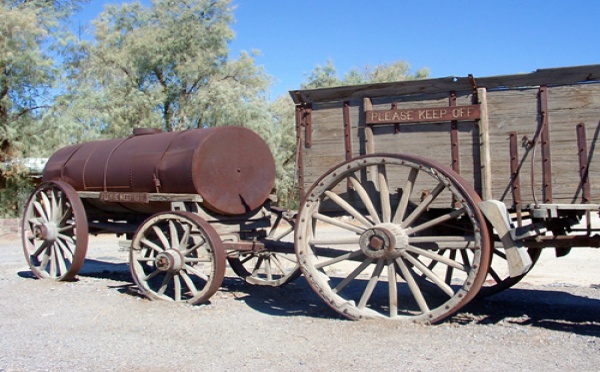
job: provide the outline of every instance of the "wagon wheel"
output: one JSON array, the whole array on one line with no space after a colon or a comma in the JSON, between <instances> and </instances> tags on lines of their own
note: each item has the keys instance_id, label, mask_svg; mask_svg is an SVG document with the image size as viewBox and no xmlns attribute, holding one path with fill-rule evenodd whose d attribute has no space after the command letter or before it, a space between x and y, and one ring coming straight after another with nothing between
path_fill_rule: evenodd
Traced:
<instances>
[{"instance_id":1,"label":"wagon wheel","mask_svg":"<svg viewBox=\"0 0 600 372\"><path fill-rule=\"evenodd\" d=\"M342 163L322 176L308 192L299 212L295 241L301 269L312 287L334 310L351 319L380 318L436 322L454 313L474 297L484 281L488 268L490 251L488 230L483 216L477 207L480 198L458 174L439 164L414 156L381 154L361 157Z\"/></svg>"},{"instance_id":2,"label":"wagon wheel","mask_svg":"<svg viewBox=\"0 0 600 372\"><path fill-rule=\"evenodd\" d=\"M268 249L262 252L236 252L232 255L228 256L228 261L233 271L248 283L256 285L275 286L280 286L290 282L298 278L301 274L292 243L289 243L290 250L282 249L277 251ZM285 210L275 210L277 217L266 239L265 243L267 246L282 242L292 238L295 224L295 216L289 215Z\"/></svg>"},{"instance_id":3,"label":"wagon wheel","mask_svg":"<svg viewBox=\"0 0 600 372\"><path fill-rule=\"evenodd\" d=\"M133 237L130 255L130 267L133 278L141 291L150 299L164 300L197 304L207 301L218 289L223 281L225 269L225 253L219 236L212 226L195 214L187 212L163 212L150 217L140 226Z\"/></svg>"},{"instance_id":4,"label":"wagon wheel","mask_svg":"<svg viewBox=\"0 0 600 372\"><path fill-rule=\"evenodd\" d=\"M541 254L541 249L533 248L529 248L527 251L531 259L532 263L527 273L514 277L510 277L508 271L508 263L503 249L500 243L500 247L496 246L492 249L492 256L487 278L480 290L478 296L481 298L489 296L510 288L520 282L534 266Z\"/></svg>"},{"instance_id":5,"label":"wagon wheel","mask_svg":"<svg viewBox=\"0 0 600 372\"><path fill-rule=\"evenodd\" d=\"M34 190L27 202L21 228L22 242L26 259L34 275L39 278L48 278L62 281L73 280L84 262L88 243L88 226L84 207L75 190L68 184L60 181L44 182Z\"/></svg>"}]
</instances>

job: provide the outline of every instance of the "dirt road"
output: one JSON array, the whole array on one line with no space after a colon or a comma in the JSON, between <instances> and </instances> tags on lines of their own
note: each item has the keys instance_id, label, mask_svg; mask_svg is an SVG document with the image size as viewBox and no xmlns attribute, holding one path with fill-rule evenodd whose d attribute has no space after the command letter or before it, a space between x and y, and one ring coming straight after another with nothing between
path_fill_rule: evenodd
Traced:
<instances>
[{"instance_id":1,"label":"dirt road","mask_svg":"<svg viewBox=\"0 0 600 372\"><path fill-rule=\"evenodd\" d=\"M131 280L127 263L127 253L119 250L116 239L107 237L92 238L86 261L78 282L62 283L33 279L22 255L19 241L13 237L0 238L0 371L93 371L134 370L155 371L169 369L188 371L208 370L337 371L347 370L464 371L519 370L523 371L564 370L592 371L600 367L600 250L578 249L567 257L555 259L548 250L522 284L493 297L473 302L450 320L435 326L381 321L352 322L341 318L317 297L302 278L283 288L267 288L248 285L229 272L221 289L206 306L190 306L148 301L137 294Z\"/></svg>"}]
</instances>

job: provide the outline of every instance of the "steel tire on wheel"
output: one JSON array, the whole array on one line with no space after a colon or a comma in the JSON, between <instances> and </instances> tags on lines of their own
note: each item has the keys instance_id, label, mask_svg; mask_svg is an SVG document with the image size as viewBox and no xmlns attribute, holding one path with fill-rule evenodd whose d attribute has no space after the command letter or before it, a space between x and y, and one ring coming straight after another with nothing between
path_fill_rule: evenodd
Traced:
<instances>
[{"instance_id":1,"label":"steel tire on wheel","mask_svg":"<svg viewBox=\"0 0 600 372\"><path fill-rule=\"evenodd\" d=\"M471 300L478 292L486 277L491 253L488 228L483 216L477 207L481 199L463 178L445 166L416 156L389 154L377 154L352 159L333 168L314 183L302 202L297 221L295 244L301 270L317 294L336 311L351 319L383 318L397 320L414 320L428 322L437 322L453 314Z\"/></svg>"},{"instance_id":2,"label":"steel tire on wheel","mask_svg":"<svg viewBox=\"0 0 600 372\"><path fill-rule=\"evenodd\" d=\"M65 281L74 279L84 262L88 243L88 225L84 207L76 191L69 184L59 181L44 182L34 190L27 202L21 226L22 243L26 259L32 271L36 277Z\"/></svg>"},{"instance_id":3,"label":"steel tire on wheel","mask_svg":"<svg viewBox=\"0 0 600 372\"><path fill-rule=\"evenodd\" d=\"M130 253L130 269L134 280L142 293L151 299L199 304L208 300L219 288L223 280L225 271L225 253L218 233L202 218L191 212L166 212L155 214L139 226L133 238Z\"/></svg>"}]
</instances>

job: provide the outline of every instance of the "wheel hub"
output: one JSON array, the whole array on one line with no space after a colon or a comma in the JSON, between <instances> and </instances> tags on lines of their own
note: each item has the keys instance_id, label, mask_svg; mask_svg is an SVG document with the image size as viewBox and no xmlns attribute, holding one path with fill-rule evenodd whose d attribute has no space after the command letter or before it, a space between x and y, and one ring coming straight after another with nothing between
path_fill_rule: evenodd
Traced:
<instances>
[{"instance_id":1,"label":"wheel hub","mask_svg":"<svg viewBox=\"0 0 600 372\"><path fill-rule=\"evenodd\" d=\"M155 266L158 270L162 271L177 272L183 268L185 263L183 255L177 250L173 249L170 249L160 253L156 257L155 262Z\"/></svg>"},{"instance_id":2,"label":"wheel hub","mask_svg":"<svg viewBox=\"0 0 600 372\"><path fill-rule=\"evenodd\" d=\"M405 249L408 244L408 237L404 229L397 225L389 223L381 224L367 230L362 234L359 240L359 244L362 251L367 257L375 259L386 258L394 259L400 256L400 250Z\"/></svg>"},{"instance_id":3,"label":"wheel hub","mask_svg":"<svg viewBox=\"0 0 600 372\"><path fill-rule=\"evenodd\" d=\"M56 224L53 222L49 222L38 226L35 226L34 230L34 234L36 238L50 242L56 241L58 234L58 230Z\"/></svg>"}]
</instances>

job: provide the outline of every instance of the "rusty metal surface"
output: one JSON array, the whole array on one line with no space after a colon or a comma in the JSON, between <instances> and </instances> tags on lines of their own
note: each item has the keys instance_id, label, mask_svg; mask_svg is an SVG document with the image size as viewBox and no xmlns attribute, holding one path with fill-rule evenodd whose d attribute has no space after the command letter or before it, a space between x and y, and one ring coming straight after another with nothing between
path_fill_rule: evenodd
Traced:
<instances>
[{"instance_id":1,"label":"rusty metal surface","mask_svg":"<svg viewBox=\"0 0 600 372\"><path fill-rule=\"evenodd\" d=\"M580 172L580 186L582 194L582 203L589 203L591 199L591 189L589 179L589 164L587 144L586 133L585 127L584 123L579 123L576 127L578 147L579 168Z\"/></svg>"},{"instance_id":2,"label":"rusty metal surface","mask_svg":"<svg viewBox=\"0 0 600 372\"><path fill-rule=\"evenodd\" d=\"M229 126L223 127L163 133L146 132L126 138L80 144L58 150L49 160L43 173L43 180L63 180L79 191L171 193L200 194L203 199L203 206L216 213L227 215L244 214L261 206L268 197L274 184L275 174L274 160L268 146L257 134L246 128ZM126 206L135 210L135 205Z\"/></svg>"},{"instance_id":3,"label":"rusty metal surface","mask_svg":"<svg viewBox=\"0 0 600 372\"><path fill-rule=\"evenodd\" d=\"M520 170L518 147L518 140L516 132L511 132L509 138L510 154L511 186L513 198L514 205L517 215L517 222L518 226L522 226L522 203L521 190L519 170Z\"/></svg>"},{"instance_id":4,"label":"rusty metal surface","mask_svg":"<svg viewBox=\"0 0 600 372\"><path fill-rule=\"evenodd\" d=\"M552 180L551 151L550 153L550 135L548 113L548 101L547 86L540 86L539 90L540 106L540 110L542 122L542 127L540 135L542 159L543 197L544 203L552 203L553 199Z\"/></svg>"}]
</instances>

